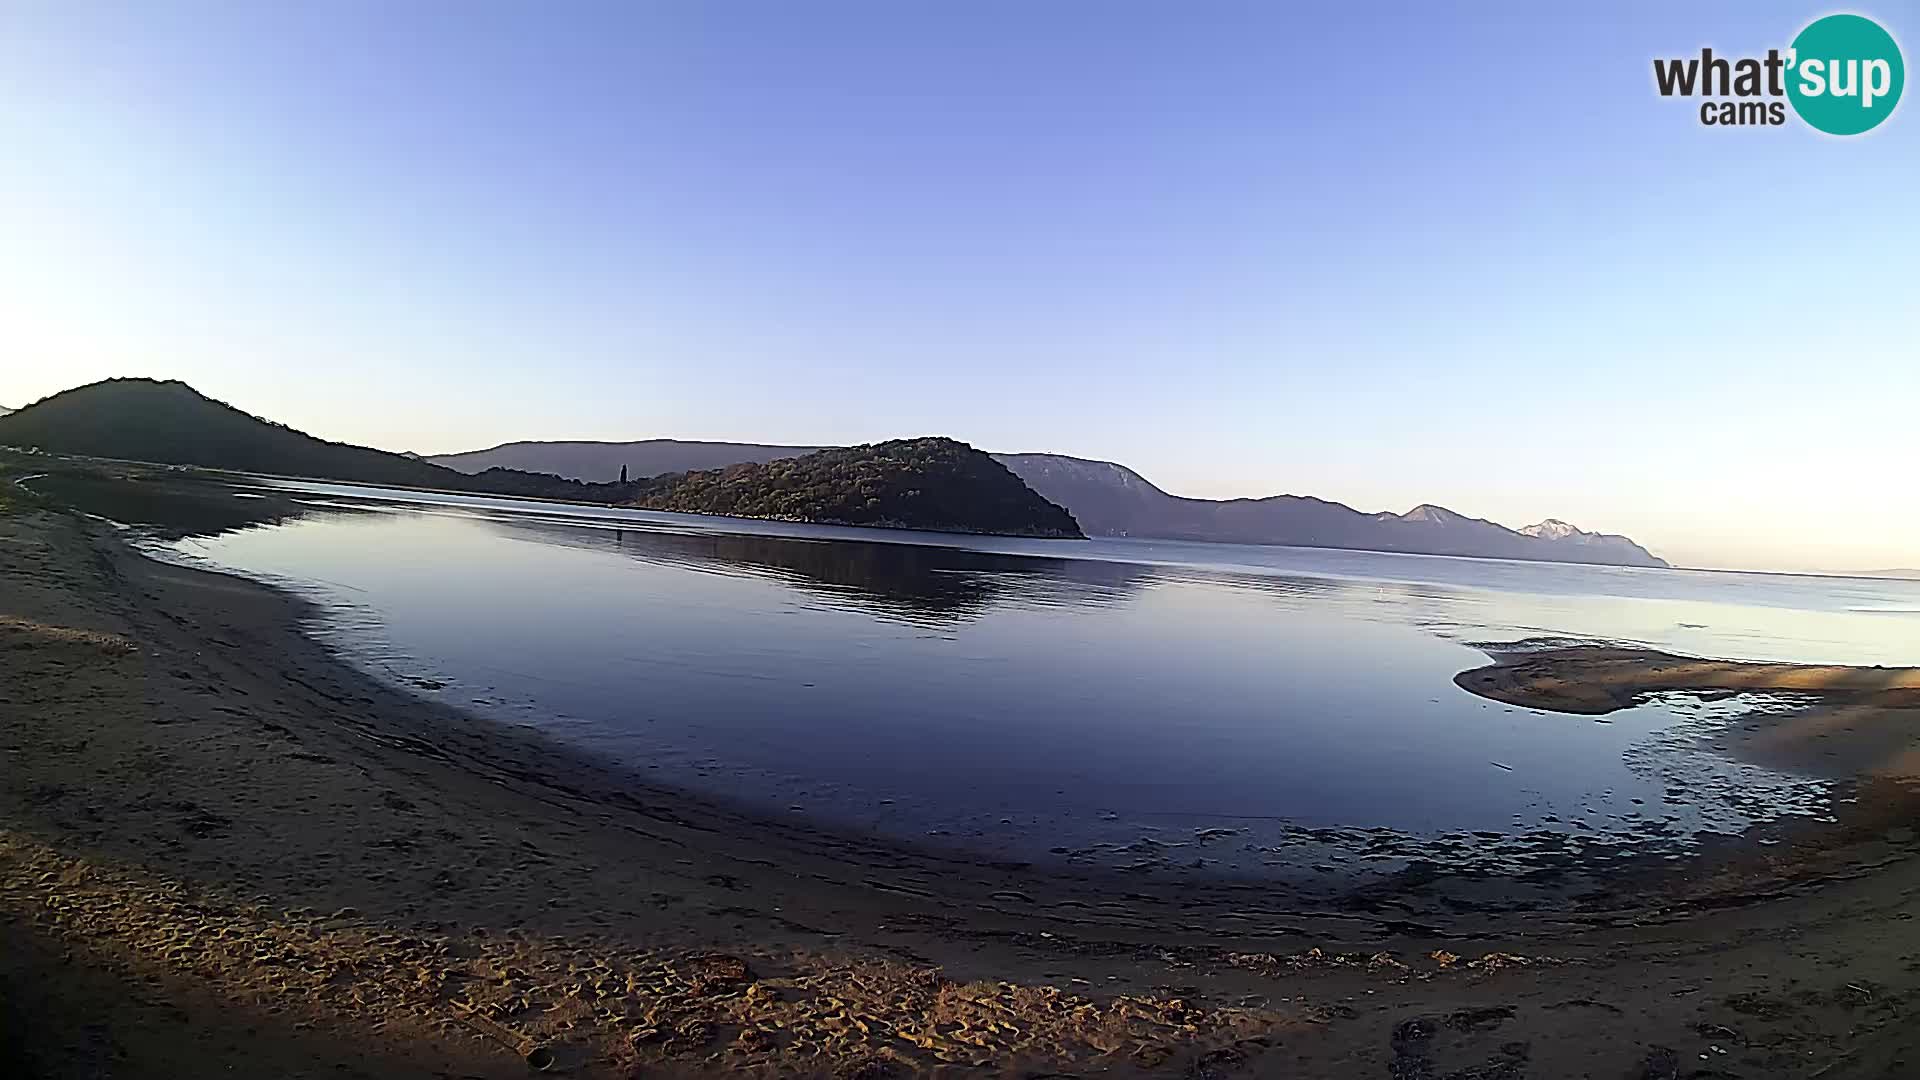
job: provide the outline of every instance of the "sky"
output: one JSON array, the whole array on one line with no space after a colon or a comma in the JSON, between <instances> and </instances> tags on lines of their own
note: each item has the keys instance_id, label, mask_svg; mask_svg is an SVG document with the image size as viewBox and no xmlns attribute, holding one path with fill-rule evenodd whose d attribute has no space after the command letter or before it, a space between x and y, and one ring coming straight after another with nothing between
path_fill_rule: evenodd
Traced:
<instances>
[{"instance_id":1,"label":"sky","mask_svg":"<svg viewBox=\"0 0 1920 1080\"><path fill-rule=\"evenodd\" d=\"M1908 102L1874 133L1845 140L1787 127L1704 128L1694 103L1656 95L1651 60L1692 54L1761 55L1831 8L1801 4L1339 4L773 0L251 3L25 0L0 6L0 402L11 407L109 375L181 378L211 396L327 438L438 453L521 439L672 437L825 444L943 433L994 451L1049 451L1123 462L1176 495L1314 494L1373 511L1432 502L1518 527L1550 516L1632 536L1677 564L1849 571L1920 565L1920 212L1920 105ZM1915 58L1920 6L1848 8L1879 19Z\"/></svg>"}]
</instances>

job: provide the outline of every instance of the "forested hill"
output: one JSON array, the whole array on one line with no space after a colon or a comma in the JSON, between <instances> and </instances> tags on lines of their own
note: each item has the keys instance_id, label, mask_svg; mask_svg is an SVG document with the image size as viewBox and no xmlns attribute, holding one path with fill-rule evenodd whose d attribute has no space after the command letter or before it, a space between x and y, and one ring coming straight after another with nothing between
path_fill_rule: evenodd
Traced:
<instances>
[{"instance_id":1,"label":"forested hill","mask_svg":"<svg viewBox=\"0 0 1920 1080\"><path fill-rule=\"evenodd\" d=\"M56 453L379 484L452 489L463 489L470 477L429 462L360 446L325 441L205 397L183 382L142 379L112 379L64 391L0 418L0 444Z\"/></svg>"},{"instance_id":2,"label":"forested hill","mask_svg":"<svg viewBox=\"0 0 1920 1080\"><path fill-rule=\"evenodd\" d=\"M1081 537L1081 531L1069 512L1042 498L993 457L956 440L935 437L826 449L802 456L647 479L626 485L637 490L621 501L653 509L818 522L1049 537Z\"/></svg>"},{"instance_id":3,"label":"forested hill","mask_svg":"<svg viewBox=\"0 0 1920 1080\"><path fill-rule=\"evenodd\" d=\"M205 397L182 382L116 378L66 391L0 418L0 444L47 452L339 481L555 499L698 513L959 532L1074 537L1082 535L1070 514L1043 499L992 457L952 439L925 438L827 450L766 463L652 477L628 483L586 483L553 475L496 468L472 476L410 456L319 439Z\"/></svg>"}]
</instances>

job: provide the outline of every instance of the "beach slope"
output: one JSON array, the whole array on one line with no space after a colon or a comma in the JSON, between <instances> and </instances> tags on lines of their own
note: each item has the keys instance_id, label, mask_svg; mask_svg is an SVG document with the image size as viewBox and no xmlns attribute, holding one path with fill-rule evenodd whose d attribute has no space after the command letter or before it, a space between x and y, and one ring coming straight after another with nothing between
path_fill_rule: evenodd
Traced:
<instances>
[{"instance_id":1,"label":"beach slope","mask_svg":"<svg viewBox=\"0 0 1920 1080\"><path fill-rule=\"evenodd\" d=\"M1534 883L1448 880L1439 868L1364 894L1299 893L1268 883L1084 875L982 861L753 816L602 768L524 729L495 726L374 681L335 660L302 632L303 604L259 584L149 560L107 523L15 501L0 521L0 994L10 1057L32 1076L522 1076L532 1067L584 1077L747 1075L1532 1076L1671 1077L1709 1061L1728 1076L1886 1077L1913 1062L1920 993L1920 879L1911 828L1892 821L1763 850L1740 848L1698 868L1545 893Z\"/></svg>"}]
</instances>

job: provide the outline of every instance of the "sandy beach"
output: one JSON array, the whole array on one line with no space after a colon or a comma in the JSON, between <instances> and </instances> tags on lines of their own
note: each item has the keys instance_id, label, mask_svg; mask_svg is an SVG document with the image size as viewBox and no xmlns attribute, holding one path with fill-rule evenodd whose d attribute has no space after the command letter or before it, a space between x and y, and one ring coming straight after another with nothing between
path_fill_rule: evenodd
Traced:
<instances>
[{"instance_id":1,"label":"sandy beach","mask_svg":"<svg viewBox=\"0 0 1920 1080\"><path fill-rule=\"evenodd\" d=\"M1783 689L1821 696L1753 723L1729 752L1861 778L1848 814L1768 846L1732 843L1680 868L1557 885L1417 876L1346 896L1300 894L1269 883L1173 881L1041 870L818 831L648 785L522 730L491 725L378 683L336 660L301 632L302 602L256 583L148 560L99 520L20 503L0 515L0 920L4 1052L30 1076L690 1076L1267 1076L1404 1078L1894 1076L1920 1066L1920 877L1913 807L1920 680L1912 671L1719 664L1630 652L1529 654L1460 676L1461 686L1501 701L1598 714L1649 691Z\"/></svg>"}]
</instances>

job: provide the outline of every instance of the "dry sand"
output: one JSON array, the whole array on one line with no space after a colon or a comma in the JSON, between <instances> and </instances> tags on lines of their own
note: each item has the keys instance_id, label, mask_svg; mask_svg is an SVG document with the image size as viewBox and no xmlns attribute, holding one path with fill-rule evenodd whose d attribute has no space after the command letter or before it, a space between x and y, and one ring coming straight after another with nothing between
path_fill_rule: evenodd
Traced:
<instances>
[{"instance_id":1,"label":"dry sand","mask_svg":"<svg viewBox=\"0 0 1920 1080\"><path fill-rule=\"evenodd\" d=\"M1877 697L1870 738L1841 723L1825 742L1863 746L1864 798L1849 819L1771 848L1737 845L1685 869L1630 877L1553 902L1497 903L1508 882L1414 880L1329 902L1262 885L1072 875L968 860L765 820L608 771L522 730L495 727L377 684L335 660L299 632L300 602L247 581L159 564L132 552L106 524L20 504L0 513L0 756L0 1074L50 1077L237 1076L522 1076L535 1067L570 1076L818 1075L839 1077L1109 1075L1447 1078L1886 1077L1920 1073L1920 906L1911 791L1892 719L1916 716L1910 702ZM1509 671L1494 696L1549 692ZM1624 667L1607 669L1608 694L1634 692ZM1576 706L1590 701L1563 679L1551 691ZM1790 718L1816 728L1831 710Z\"/></svg>"}]
</instances>

